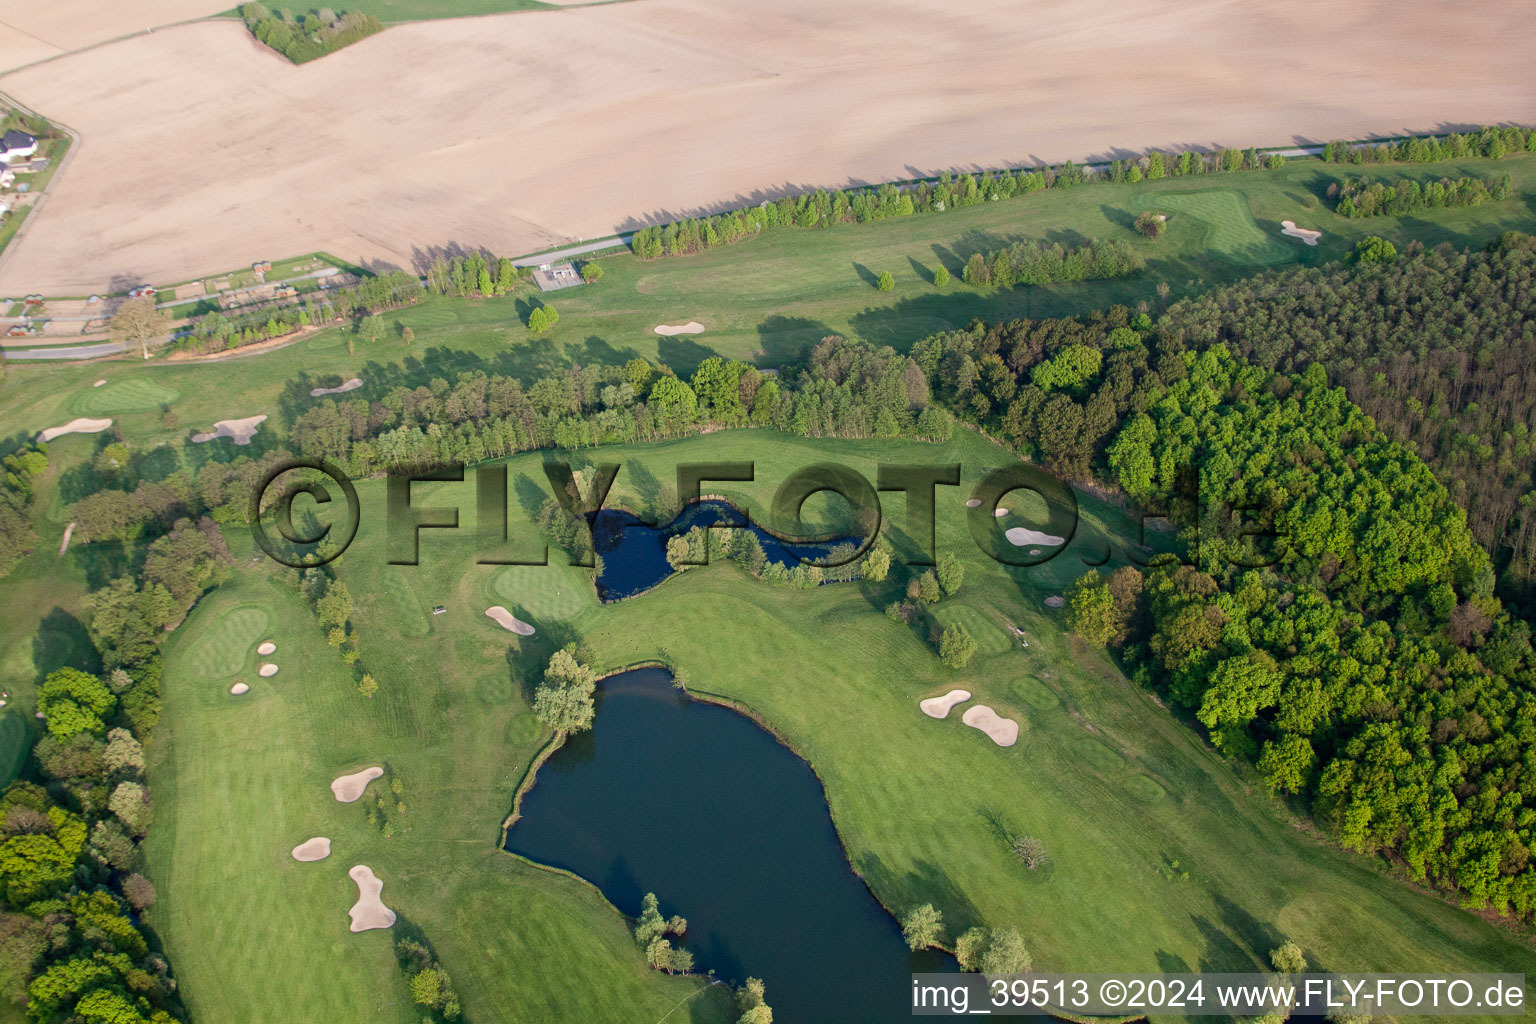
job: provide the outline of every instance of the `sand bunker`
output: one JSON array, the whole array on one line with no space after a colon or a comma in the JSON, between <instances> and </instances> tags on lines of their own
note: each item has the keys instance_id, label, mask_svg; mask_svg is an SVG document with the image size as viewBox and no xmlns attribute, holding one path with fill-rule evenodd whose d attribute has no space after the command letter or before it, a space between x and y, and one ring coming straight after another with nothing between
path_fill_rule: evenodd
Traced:
<instances>
[{"instance_id":1,"label":"sand bunker","mask_svg":"<svg viewBox=\"0 0 1536 1024\"><path fill-rule=\"evenodd\" d=\"M335 388L314 388L309 393L311 397L319 397L327 395L347 393L363 386L363 379L354 377Z\"/></svg>"},{"instance_id":2,"label":"sand bunker","mask_svg":"<svg viewBox=\"0 0 1536 1024\"><path fill-rule=\"evenodd\" d=\"M107 385L107 379L98 379L93 383L93 387L97 388Z\"/></svg>"},{"instance_id":3,"label":"sand bunker","mask_svg":"<svg viewBox=\"0 0 1536 1024\"><path fill-rule=\"evenodd\" d=\"M294 848L291 853L294 860L302 862L313 862L325 859L331 854L331 840L327 837L314 837Z\"/></svg>"},{"instance_id":4,"label":"sand bunker","mask_svg":"<svg viewBox=\"0 0 1536 1024\"><path fill-rule=\"evenodd\" d=\"M230 687L230 693L234 695L242 695L249 691L249 685L243 682L239 682Z\"/></svg>"},{"instance_id":5,"label":"sand bunker","mask_svg":"<svg viewBox=\"0 0 1536 1024\"><path fill-rule=\"evenodd\" d=\"M1016 546L1023 546L1027 544L1058 545L1065 543L1064 538L1021 527L1015 527L1006 531L1005 536L1010 543Z\"/></svg>"},{"instance_id":6,"label":"sand bunker","mask_svg":"<svg viewBox=\"0 0 1536 1024\"><path fill-rule=\"evenodd\" d=\"M978 705L967 710L962 717L962 723L985 732L997 745L1007 747L1015 744L1018 734L1018 724L1013 720L1000 717L987 705Z\"/></svg>"},{"instance_id":7,"label":"sand bunker","mask_svg":"<svg viewBox=\"0 0 1536 1024\"><path fill-rule=\"evenodd\" d=\"M697 321L692 321L681 326L659 325L653 329L656 334L664 336L673 336L685 334L698 334L704 332L705 327Z\"/></svg>"},{"instance_id":8,"label":"sand bunker","mask_svg":"<svg viewBox=\"0 0 1536 1024\"><path fill-rule=\"evenodd\" d=\"M953 689L941 696L926 699L920 702L920 709L929 716L936 719L944 719L955 705L970 699L972 693L963 689Z\"/></svg>"},{"instance_id":9,"label":"sand bunker","mask_svg":"<svg viewBox=\"0 0 1536 1024\"><path fill-rule=\"evenodd\" d=\"M994 518L1000 518L1006 516L1011 513L1009 509L1000 507L995 509L994 510Z\"/></svg>"},{"instance_id":10,"label":"sand bunker","mask_svg":"<svg viewBox=\"0 0 1536 1024\"><path fill-rule=\"evenodd\" d=\"M72 433L99 433L112 425L112 419L76 418L63 425L45 429L37 435L37 440L41 442L48 442L60 436Z\"/></svg>"},{"instance_id":11,"label":"sand bunker","mask_svg":"<svg viewBox=\"0 0 1536 1024\"><path fill-rule=\"evenodd\" d=\"M980 507L982 503L981 499L977 498L971 498L966 501L966 507L973 508Z\"/></svg>"},{"instance_id":12,"label":"sand bunker","mask_svg":"<svg viewBox=\"0 0 1536 1024\"><path fill-rule=\"evenodd\" d=\"M276 645L271 641L264 641L258 646L257 651L258 655L266 656L275 653L276 649Z\"/></svg>"},{"instance_id":13,"label":"sand bunker","mask_svg":"<svg viewBox=\"0 0 1536 1024\"><path fill-rule=\"evenodd\" d=\"M1281 234L1298 238L1304 241L1308 246L1316 246L1319 238L1323 235L1321 231L1298 228L1292 220L1282 220Z\"/></svg>"},{"instance_id":14,"label":"sand bunker","mask_svg":"<svg viewBox=\"0 0 1536 1024\"><path fill-rule=\"evenodd\" d=\"M276 675L280 668L274 663L267 662L262 664L259 669L259 675L264 678L268 678Z\"/></svg>"},{"instance_id":15,"label":"sand bunker","mask_svg":"<svg viewBox=\"0 0 1536 1024\"><path fill-rule=\"evenodd\" d=\"M377 766L373 766L353 774L339 777L330 785L337 802L349 803L354 802L362 796L369 782L383 775L383 769Z\"/></svg>"},{"instance_id":16,"label":"sand bunker","mask_svg":"<svg viewBox=\"0 0 1536 1024\"><path fill-rule=\"evenodd\" d=\"M191 440L195 443L204 443L220 437L229 437L239 446L249 445L256 433L258 426L268 418L266 413L246 418L218 421L214 423L215 432L194 434Z\"/></svg>"},{"instance_id":17,"label":"sand bunker","mask_svg":"<svg viewBox=\"0 0 1536 1024\"><path fill-rule=\"evenodd\" d=\"M358 885L359 899L349 911L351 919L350 931L355 932L392 927L397 915L382 902L381 895L383 884L366 865L356 865L348 872L349 876Z\"/></svg>"},{"instance_id":18,"label":"sand bunker","mask_svg":"<svg viewBox=\"0 0 1536 1024\"><path fill-rule=\"evenodd\" d=\"M502 606L494 606L486 610L486 615L494 620L504 628L520 636L533 636L536 630L533 626L518 619Z\"/></svg>"},{"instance_id":19,"label":"sand bunker","mask_svg":"<svg viewBox=\"0 0 1536 1024\"><path fill-rule=\"evenodd\" d=\"M1059 608L1063 606L1065 602L1063 597L1058 595L1054 595L1046 598L1044 602L1046 606L1053 608Z\"/></svg>"}]
</instances>

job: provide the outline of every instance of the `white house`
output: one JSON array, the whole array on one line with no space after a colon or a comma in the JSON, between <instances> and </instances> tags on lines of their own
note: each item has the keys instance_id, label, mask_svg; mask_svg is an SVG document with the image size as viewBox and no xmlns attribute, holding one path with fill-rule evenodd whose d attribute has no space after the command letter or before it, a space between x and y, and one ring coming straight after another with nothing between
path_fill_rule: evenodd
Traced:
<instances>
[{"instance_id":1,"label":"white house","mask_svg":"<svg viewBox=\"0 0 1536 1024\"><path fill-rule=\"evenodd\" d=\"M37 138L20 130L13 129L0 136L0 159L8 164L20 160L28 159L36 153L38 148Z\"/></svg>"}]
</instances>

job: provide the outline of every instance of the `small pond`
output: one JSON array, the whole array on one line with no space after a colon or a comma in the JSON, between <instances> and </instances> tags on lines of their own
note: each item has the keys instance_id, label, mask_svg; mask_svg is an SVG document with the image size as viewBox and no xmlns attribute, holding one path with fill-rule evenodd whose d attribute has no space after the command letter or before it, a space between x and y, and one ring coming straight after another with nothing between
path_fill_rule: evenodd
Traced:
<instances>
[{"instance_id":1,"label":"small pond","mask_svg":"<svg viewBox=\"0 0 1536 1024\"><path fill-rule=\"evenodd\" d=\"M736 982L752 975L763 979L775 1019L782 1024L880 1024L909 1018L910 972L955 970L953 959L934 953L909 954L896 923L850 868L832 823L820 782L807 764L749 718L727 708L691 699L673 686L669 672L652 668L621 673L600 683L594 729L571 740L548 761L521 802L521 819L508 831L506 849L539 862L565 868L595 883L616 907L637 916L645 891L657 893L664 915L682 914L690 923L684 943L696 956L696 970Z\"/></svg>"},{"instance_id":2,"label":"small pond","mask_svg":"<svg viewBox=\"0 0 1536 1024\"><path fill-rule=\"evenodd\" d=\"M751 521L746 514L728 502L716 499L706 499L689 504L669 525L651 527L632 513L619 509L602 509L595 514L593 528L594 547L602 559L602 569L596 580L599 597L606 602L634 596L659 584L674 572L666 557L666 544L671 537L686 533L694 526L707 527L725 525L750 529L759 541L769 561L793 568L804 560L824 559L835 546L849 541L842 539L803 544L787 543Z\"/></svg>"}]
</instances>

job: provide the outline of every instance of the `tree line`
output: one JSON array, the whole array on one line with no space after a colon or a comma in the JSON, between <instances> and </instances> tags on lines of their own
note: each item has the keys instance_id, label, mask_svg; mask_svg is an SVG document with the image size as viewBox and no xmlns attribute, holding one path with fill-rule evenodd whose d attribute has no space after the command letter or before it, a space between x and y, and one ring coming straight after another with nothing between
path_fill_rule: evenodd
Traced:
<instances>
[{"instance_id":1,"label":"tree line","mask_svg":"<svg viewBox=\"0 0 1536 1024\"><path fill-rule=\"evenodd\" d=\"M1143 260L1122 240L1112 239L1071 246L1042 242L1022 242L988 253L975 253L966 261L962 277L967 284L1003 288L1025 285L1125 277L1135 273L1143 267Z\"/></svg>"},{"instance_id":2,"label":"tree line","mask_svg":"<svg viewBox=\"0 0 1536 1024\"><path fill-rule=\"evenodd\" d=\"M1427 163L1474 157L1496 159L1517 152L1536 152L1536 131L1511 126L1501 128L1489 126L1470 134L1452 133L1444 136L1428 135L1407 137L1393 142L1369 143L1351 143L1335 140L1323 145L1320 158L1325 162L1354 164Z\"/></svg>"},{"instance_id":3,"label":"tree line","mask_svg":"<svg viewBox=\"0 0 1536 1024\"><path fill-rule=\"evenodd\" d=\"M636 231L630 246L639 258L651 259L695 253L752 238L766 230L791 227L812 228L873 221L970 206L1054 188L1066 188L1093 183L1135 182L1165 178L1284 167L1284 158L1252 149L1220 148L1210 152L1185 151L1175 154L1154 151L1141 158L1116 160L1099 169L1069 161L1063 164L952 175L946 171L935 179L838 190L820 190L782 197L712 215L644 227Z\"/></svg>"},{"instance_id":4,"label":"tree line","mask_svg":"<svg viewBox=\"0 0 1536 1024\"><path fill-rule=\"evenodd\" d=\"M297 64L316 59L383 30L383 24L373 15L354 11L337 13L333 8L322 8L297 16L286 7L275 13L262 3L251 2L240 5L239 12L246 25L258 40Z\"/></svg>"},{"instance_id":5,"label":"tree line","mask_svg":"<svg viewBox=\"0 0 1536 1024\"><path fill-rule=\"evenodd\" d=\"M1371 181L1361 178L1348 178L1340 185L1330 185L1329 194L1337 198L1336 212L1345 217L1398 216L1428 210L1472 207L1508 199L1512 193L1511 175L1505 174L1492 181L1464 176L1453 180L1446 178L1421 184L1413 178L1403 178L1393 182Z\"/></svg>"}]
</instances>

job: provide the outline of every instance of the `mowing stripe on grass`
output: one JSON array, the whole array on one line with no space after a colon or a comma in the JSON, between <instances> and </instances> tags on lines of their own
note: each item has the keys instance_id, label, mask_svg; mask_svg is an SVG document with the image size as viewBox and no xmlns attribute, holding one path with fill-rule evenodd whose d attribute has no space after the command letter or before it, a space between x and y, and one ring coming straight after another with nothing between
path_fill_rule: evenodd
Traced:
<instances>
[{"instance_id":1,"label":"mowing stripe on grass","mask_svg":"<svg viewBox=\"0 0 1536 1024\"><path fill-rule=\"evenodd\" d=\"M1207 244L1212 254L1231 263L1253 266L1278 264L1294 260L1297 255L1294 247L1286 245L1278 236L1264 230L1253 217L1245 196L1236 190L1218 189L1205 191L1143 196L1148 208L1175 216L1184 215L1200 221L1210 229Z\"/></svg>"}]
</instances>

